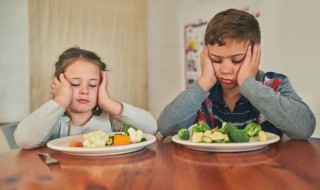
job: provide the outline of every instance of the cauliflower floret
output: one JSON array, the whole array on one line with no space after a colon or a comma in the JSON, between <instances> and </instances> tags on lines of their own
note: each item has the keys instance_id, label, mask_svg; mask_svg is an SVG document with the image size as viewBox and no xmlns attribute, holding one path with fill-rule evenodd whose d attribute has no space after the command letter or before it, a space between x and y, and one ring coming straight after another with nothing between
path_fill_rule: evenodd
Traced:
<instances>
[{"instance_id":1,"label":"cauliflower floret","mask_svg":"<svg viewBox=\"0 0 320 190\"><path fill-rule=\"evenodd\" d=\"M208 136L214 141L225 139L224 133L223 135L221 132L216 131L212 133Z\"/></svg>"},{"instance_id":2,"label":"cauliflower floret","mask_svg":"<svg viewBox=\"0 0 320 190\"><path fill-rule=\"evenodd\" d=\"M109 137L110 136L106 133L100 130L92 132L85 134L84 135L83 139L84 137L83 146L86 147L90 148L105 147L106 145L107 140L108 142Z\"/></svg>"},{"instance_id":3,"label":"cauliflower floret","mask_svg":"<svg viewBox=\"0 0 320 190\"><path fill-rule=\"evenodd\" d=\"M201 142L202 140L203 135L204 137L204 133L200 132L195 132L194 134L193 132L192 138L192 142Z\"/></svg>"},{"instance_id":4,"label":"cauliflower floret","mask_svg":"<svg viewBox=\"0 0 320 190\"><path fill-rule=\"evenodd\" d=\"M140 130L136 130L133 128L129 128L128 131L130 137L130 141L133 143L137 143L141 141L143 137L143 132L139 129Z\"/></svg>"},{"instance_id":5,"label":"cauliflower floret","mask_svg":"<svg viewBox=\"0 0 320 190\"><path fill-rule=\"evenodd\" d=\"M211 130L207 130L204 132L204 136L205 136L209 137L212 133L212 131Z\"/></svg>"}]
</instances>

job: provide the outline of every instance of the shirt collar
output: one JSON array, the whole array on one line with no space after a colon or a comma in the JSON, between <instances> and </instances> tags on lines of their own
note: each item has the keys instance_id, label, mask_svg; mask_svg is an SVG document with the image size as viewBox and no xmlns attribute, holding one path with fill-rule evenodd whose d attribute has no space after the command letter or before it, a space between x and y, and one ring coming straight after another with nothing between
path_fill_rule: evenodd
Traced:
<instances>
[{"instance_id":1,"label":"shirt collar","mask_svg":"<svg viewBox=\"0 0 320 190\"><path fill-rule=\"evenodd\" d=\"M225 105L225 104L222 93L222 87L220 83L216 83L212 89L211 88L209 97L210 99L219 103L223 105ZM237 102L237 103L242 102L249 102L249 100L242 95L241 95L240 99Z\"/></svg>"}]
</instances>

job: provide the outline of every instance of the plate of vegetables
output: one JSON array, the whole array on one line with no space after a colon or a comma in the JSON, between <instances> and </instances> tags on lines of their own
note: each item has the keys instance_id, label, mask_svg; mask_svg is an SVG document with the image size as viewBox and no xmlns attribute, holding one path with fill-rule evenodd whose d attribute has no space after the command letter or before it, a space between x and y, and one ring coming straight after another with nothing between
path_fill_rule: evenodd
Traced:
<instances>
[{"instance_id":1,"label":"plate of vegetables","mask_svg":"<svg viewBox=\"0 0 320 190\"><path fill-rule=\"evenodd\" d=\"M52 149L57 150L61 152L69 155L84 156L103 156L123 154L132 152L140 150L153 143L156 141L156 137L152 135L144 133L136 128L130 125L124 125L123 132L105 132L100 130L91 132L86 134L64 137L52 140L47 143L47 146Z\"/></svg>"},{"instance_id":2,"label":"plate of vegetables","mask_svg":"<svg viewBox=\"0 0 320 190\"><path fill-rule=\"evenodd\" d=\"M179 130L177 135L173 136L172 140L176 143L183 145L188 148L196 150L212 152L236 152L251 151L261 149L267 146L280 140L280 136L267 132L263 131L260 125L255 123L250 123L246 125L244 129L240 129L234 125L224 122L221 128L217 128L211 129L205 122L200 122L193 125L187 129L184 128Z\"/></svg>"}]
</instances>

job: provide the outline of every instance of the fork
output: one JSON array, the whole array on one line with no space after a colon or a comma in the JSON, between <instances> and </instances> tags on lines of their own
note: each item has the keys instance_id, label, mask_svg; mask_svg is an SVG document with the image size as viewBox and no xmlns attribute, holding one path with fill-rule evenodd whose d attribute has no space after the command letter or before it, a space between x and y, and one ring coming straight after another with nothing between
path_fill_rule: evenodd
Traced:
<instances>
[{"instance_id":1,"label":"fork","mask_svg":"<svg viewBox=\"0 0 320 190\"><path fill-rule=\"evenodd\" d=\"M164 144L167 144L171 142L172 140L172 136L166 136L164 140L163 141Z\"/></svg>"},{"instance_id":2,"label":"fork","mask_svg":"<svg viewBox=\"0 0 320 190\"><path fill-rule=\"evenodd\" d=\"M47 153L37 152L38 155L43 157L45 158L45 162L52 171L55 170L60 170L60 168L59 161L53 158Z\"/></svg>"}]
</instances>

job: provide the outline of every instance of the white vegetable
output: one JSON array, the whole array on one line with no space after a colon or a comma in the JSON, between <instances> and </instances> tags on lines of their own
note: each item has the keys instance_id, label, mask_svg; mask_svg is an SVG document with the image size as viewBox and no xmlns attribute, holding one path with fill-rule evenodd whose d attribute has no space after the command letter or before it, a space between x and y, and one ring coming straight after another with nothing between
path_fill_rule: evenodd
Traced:
<instances>
[{"instance_id":1,"label":"white vegetable","mask_svg":"<svg viewBox=\"0 0 320 190\"><path fill-rule=\"evenodd\" d=\"M192 142L201 142L202 140L202 136L203 138L204 133L200 132L196 133L195 132L192 136Z\"/></svg>"},{"instance_id":2,"label":"white vegetable","mask_svg":"<svg viewBox=\"0 0 320 190\"><path fill-rule=\"evenodd\" d=\"M259 140L262 141L266 141L267 140L266 133L263 131L259 131L258 136L259 136Z\"/></svg>"},{"instance_id":3,"label":"white vegetable","mask_svg":"<svg viewBox=\"0 0 320 190\"><path fill-rule=\"evenodd\" d=\"M221 140L221 139L225 139L225 135L220 132L216 131L215 131L208 136L214 141Z\"/></svg>"},{"instance_id":4,"label":"white vegetable","mask_svg":"<svg viewBox=\"0 0 320 190\"><path fill-rule=\"evenodd\" d=\"M205 136L209 137L212 133L212 131L211 130L207 130L204 132L204 136Z\"/></svg>"},{"instance_id":5,"label":"white vegetable","mask_svg":"<svg viewBox=\"0 0 320 190\"><path fill-rule=\"evenodd\" d=\"M139 129L140 130L136 130L133 128L129 128L128 131L130 137L130 141L133 143L137 143L141 141L143 137L143 132Z\"/></svg>"},{"instance_id":6,"label":"white vegetable","mask_svg":"<svg viewBox=\"0 0 320 190\"><path fill-rule=\"evenodd\" d=\"M109 135L106 133L100 130L92 132L85 134L84 135L83 139L84 137L83 146L86 147L92 148L101 147L105 147L107 142L109 138Z\"/></svg>"}]
</instances>

